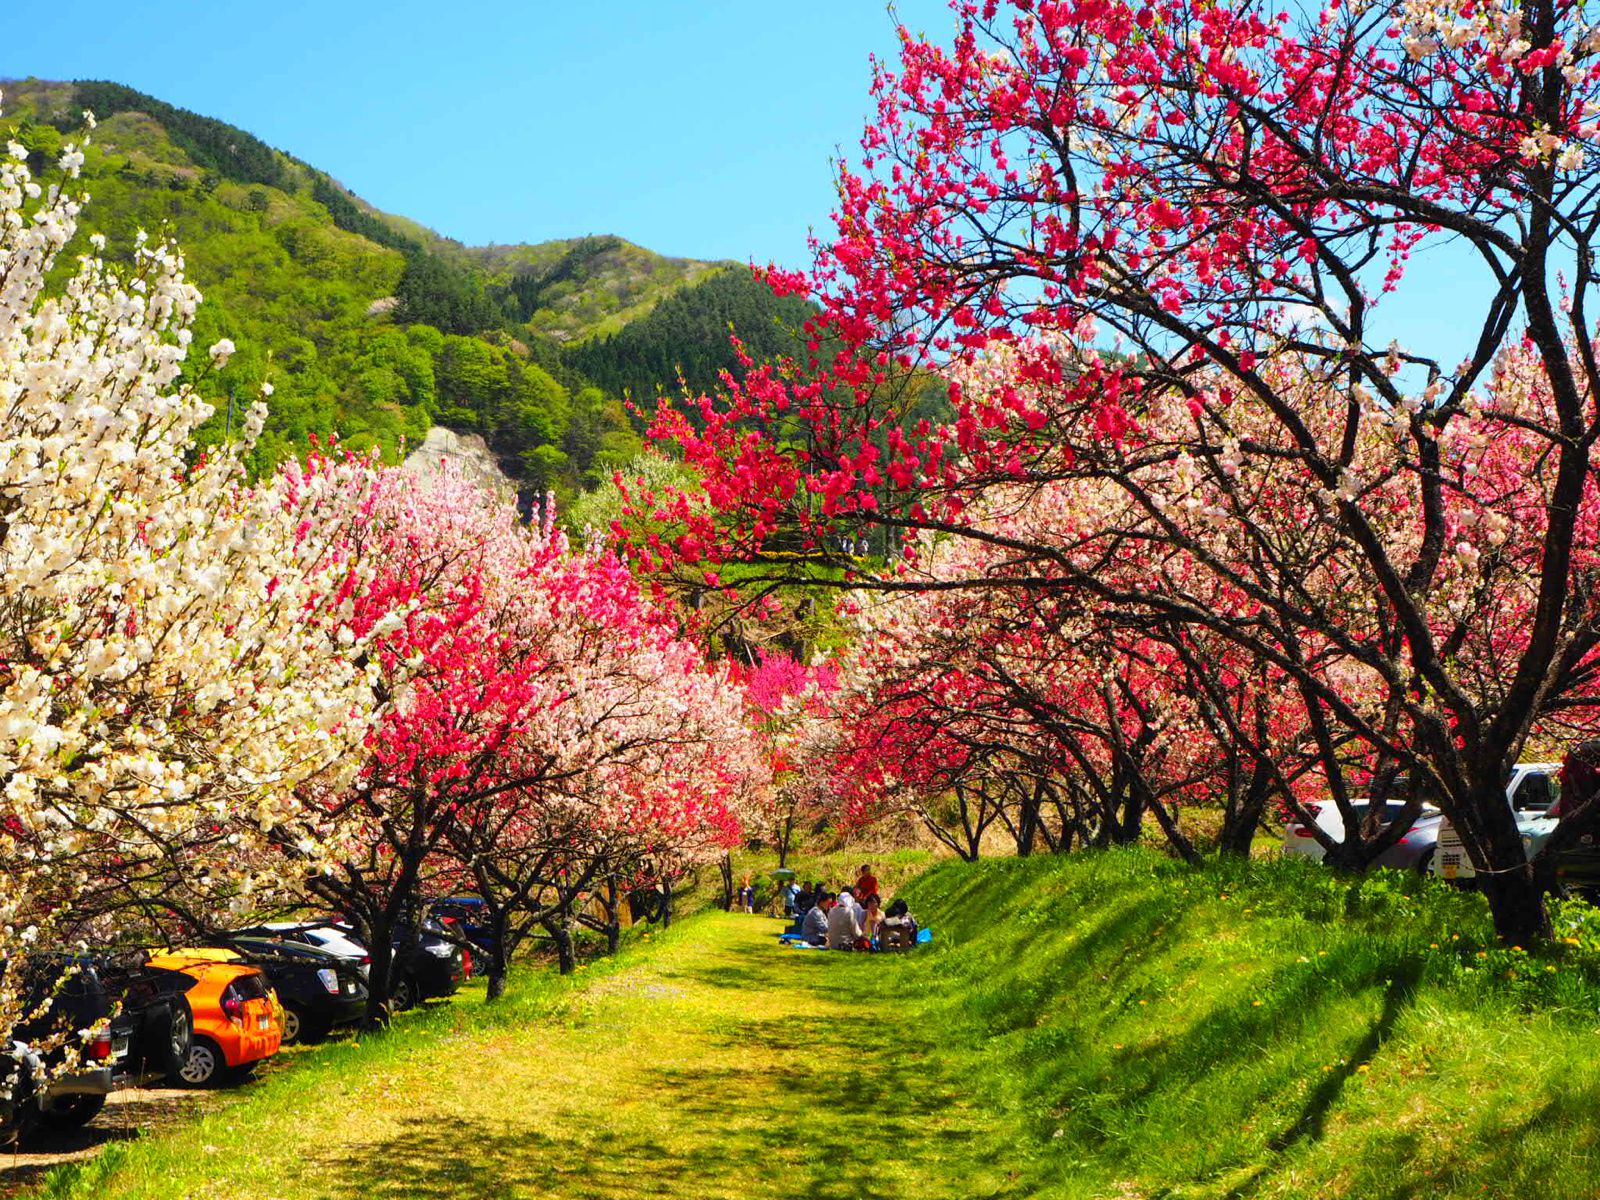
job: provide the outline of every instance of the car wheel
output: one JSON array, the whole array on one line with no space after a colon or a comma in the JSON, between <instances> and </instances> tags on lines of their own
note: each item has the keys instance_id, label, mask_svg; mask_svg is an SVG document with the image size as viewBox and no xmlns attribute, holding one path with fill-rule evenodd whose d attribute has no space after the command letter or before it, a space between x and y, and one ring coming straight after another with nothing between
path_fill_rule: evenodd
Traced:
<instances>
[{"instance_id":1,"label":"car wheel","mask_svg":"<svg viewBox=\"0 0 1600 1200\"><path fill-rule=\"evenodd\" d=\"M193 1038L188 1056L179 1072L180 1081L190 1086L197 1087L211 1086L219 1081L226 1067L226 1061L219 1046L208 1038L198 1036Z\"/></svg>"},{"instance_id":2,"label":"car wheel","mask_svg":"<svg viewBox=\"0 0 1600 1200\"><path fill-rule=\"evenodd\" d=\"M164 1073L169 1083L176 1084L184 1082L182 1072L189 1059L193 1041L192 1024L187 1002L173 1004L171 1009L169 1027L165 1050L166 1056Z\"/></svg>"},{"instance_id":3,"label":"car wheel","mask_svg":"<svg viewBox=\"0 0 1600 1200\"><path fill-rule=\"evenodd\" d=\"M1426 876L1431 872L1433 862L1435 855L1435 848L1430 847L1420 856L1416 864L1416 869L1419 874Z\"/></svg>"},{"instance_id":4,"label":"car wheel","mask_svg":"<svg viewBox=\"0 0 1600 1200\"><path fill-rule=\"evenodd\" d=\"M392 991L391 996L393 1008L397 1011L406 1011L414 1007L418 1001L418 990L415 982L410 976L405 976L397 981Z\"/></svg>"},{"instance_id":5,"label":"car wheel","mask_svg":"<svg viewBox=\"0 0 1600 1200\"><path fill-rule=\"evenodd\" d=\"M286 1005L284 1009L284 1016L282 1040L284 1044L294 1044L301 1041L303 1034L303 1020L298 1008Z\"/></svg>"},{"instance_id":6,"label":"car wheel","mask_svg":"<svg viewBox=\"0 0 1600 1200\"><path fill-rule=\"evenodd\" d=\"M39 1112L39 1121L45 1128L56 1131L62 1131L80 1128L94 1118L105 1106L106 1096L97 1094L78 1094L59 1097L46 1102Z\"/></svg>"}]
</instances>

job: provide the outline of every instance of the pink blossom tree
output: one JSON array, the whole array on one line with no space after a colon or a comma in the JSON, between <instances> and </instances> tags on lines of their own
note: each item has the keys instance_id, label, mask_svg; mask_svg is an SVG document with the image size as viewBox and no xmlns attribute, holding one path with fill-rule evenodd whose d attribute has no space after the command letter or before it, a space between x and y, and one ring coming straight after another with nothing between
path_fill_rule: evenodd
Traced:
<instances>
[{"instance_id":1,"label":"pink blossom tree","mask_svg":"<svg viewBox=\"0 0 1600 1200\"><path fill-rule=\"evenodd\" d=\"M1600 43L1580 6L1538 0L1511 9L1422 0L1277 13L1251 2L959 0L949 44L904 33L899 61L876 72L877 111L857 163L840 168L837 228L810 275L770 274L779 289L808 292L822 305L810 363L753 372L692 424L669 408L658 422L700 474L708 507L680 509L687 533L657 558L750 555L784 530L819 538L842 520L985 541L1007 552L1038 589L1077 588L1122 615L1160 621L1234 645L1300 705L1327 787L1349 822L1351 775L1398 776L1445 809L1478 864L1501 937L1522 944L1546 934L1541 865L1528 863L1502 788L1509 765L1558 714L1569 730L1587 724L1596 641L1593 447L1600 425L1590 292ZM1487 287L1471 313L1472 349L1460 364L1391 340L1382 314L1405 289L1407 260L1447 237L1469 253ZM1086 507L1073 541L998 536L967 517L997 487L1023 497L1059 485ZM931 368L951 376L954 420L906 425L903 381ZM1594 821L1590 805L1567 816L1569 831ZM804 439L771 434L798 422Z\"/></svg>"}]
</instances>

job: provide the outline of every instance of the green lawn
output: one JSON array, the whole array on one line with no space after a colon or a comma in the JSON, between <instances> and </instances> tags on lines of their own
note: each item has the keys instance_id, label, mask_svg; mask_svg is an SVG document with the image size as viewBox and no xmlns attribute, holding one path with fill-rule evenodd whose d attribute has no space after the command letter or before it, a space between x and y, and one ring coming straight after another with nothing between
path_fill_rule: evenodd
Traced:
<instances>
[{"instance_id":1,"label":"green lawn","mask_svg":"<svg viewBox=\"0 0 1600 1200\"><path fill-rule=\"evenodd\" d=\"M1305 863L1215 864L1197 871L1146 851L933 866L903 889L939 934L935 945L898 958L779 950L770 918L704 912L568 979L526 971L506 1003L488 1008L471 995L402 1023L394 1034L300 1054L226 1108L171 1134L116 1146L95 1165L62 1171L47 1186L56 1197L362 1198L793 1198L808 1200L951 1197L1153 1200L1452 1197L1576 1200L1600 1195L1600 911L1573 907L1558 914L1569 942L1536 956L1495 948L1481 900L1414 877L1386 874L1354 883Z\"/></svg>"},{"instance_id":2,"label":"green lawn","mask_svg":"<svg viewBox=\"0 0 1600 1200\"><path fill-rule=\"evenodd\" d=\"M331 1046L266 1082L248 1099L179 1133L114 1152L104 1165L56 1180L55 1195L104 1197L487 1198L762 1197L965 1197L993 1192L1004 1177L989 1165L988 1123L966 1083L903 1016L892 961L778 949L770 918L707 913L569 987L545 985L519 1002L520 1019L492 1019L486 1010L433 1013L415 1036L402 1029L383 1045Z\"/></svg>"}]
</instances>

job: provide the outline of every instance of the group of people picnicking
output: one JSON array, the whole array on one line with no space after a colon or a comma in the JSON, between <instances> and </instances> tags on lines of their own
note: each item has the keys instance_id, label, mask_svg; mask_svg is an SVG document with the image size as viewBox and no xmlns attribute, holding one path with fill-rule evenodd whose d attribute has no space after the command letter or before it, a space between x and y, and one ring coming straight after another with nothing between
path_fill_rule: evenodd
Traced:
<instances>
[{"instance_id":1,"label":"group of people picnicking","mask_svg":"<svg viewBox=\"0 0 1600 1200\"><path fill-rule=\"evenodd\" d=\"M831 893L821 881L787 885L785 911L795 920L789 935L798 935L812 945L829 949L866 951L907 949L916 944L918 928L904 900L894 900L885 909L876 879L869 864L861 867L854 883Z\"/></svg>"}]
</instances>

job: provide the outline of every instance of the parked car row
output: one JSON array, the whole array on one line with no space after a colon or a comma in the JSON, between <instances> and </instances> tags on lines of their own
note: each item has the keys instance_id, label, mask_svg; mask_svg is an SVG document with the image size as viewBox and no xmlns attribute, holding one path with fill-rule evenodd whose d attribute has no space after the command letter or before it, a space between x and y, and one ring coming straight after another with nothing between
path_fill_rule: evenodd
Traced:
<instances>
[{"instance_id":1,"label":"parked car row","mask_svg":"<svg viewBox=\"0 0 1600 1200\"><path fill-rule=\"evenodd\" d=\"M65 1129L82 1126L99 1114L112 1090L158 1082L201 1087L244 1077L287 1043L318 1041L336 1027L360 1022L367 1009L371 953L348 926L332 921L255 925L218 939L225 944L163 951L32 955L0 966L24 973L21 991L27 1016L0 1044L13 1047L10 1064L0 1055L0 1142L26 1136L32 1128ZM452 995L471 969L470 943L446 921L430 916L417 931L401 930L393 941L390 1005L403 1011L424 1000ZM71 1065L64 1040L76 1040L79 1031L93 1031Z\"/></svg>"},{"instance_id":2,"label":"parked car row","mask_svg":"<svg viewBox=\"0 0 1600 1200\"><path fill-rule=\"evenodd\" d=\"M1377 859L1374 865L1419 870L1470 887L1478 874L1456 830L1436 807L1424 804L1402 836ZM1530 857L1541 850L1560 822L1560 764L1547 762L1517 763L1506 781L1505 798ZM1561 852L1555 865L1557 879L1567 887L1593 894L1600 890L1600 846L1593 835L1584 835L1576 845ZM1284 830L1282 852L1319 861L1326 857L1326 849L1303 822L1291 821ZM1344 819L1336 804L1326 802L1312 806L1318 827L1337 843L1345 836ZM1406 806L1401 801L1386 801L1379 825L1402 819ZM1370 815L1371 805L1363 801L1351 805L1362 821Z\"/></svg>"}]
</instances>

